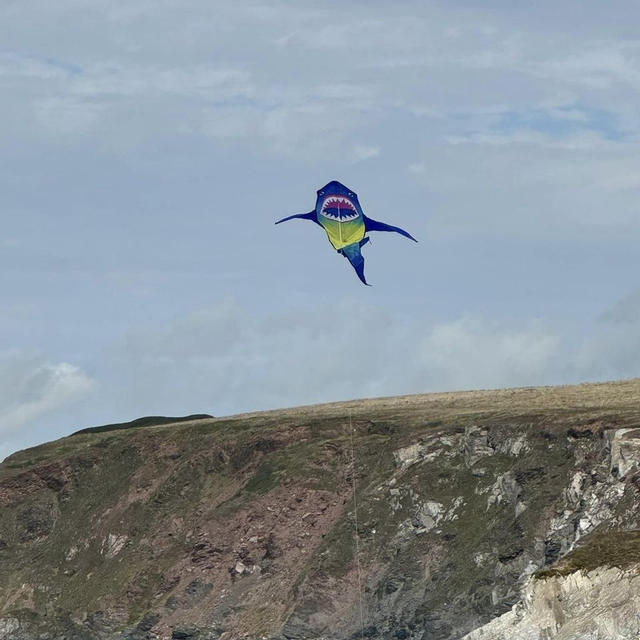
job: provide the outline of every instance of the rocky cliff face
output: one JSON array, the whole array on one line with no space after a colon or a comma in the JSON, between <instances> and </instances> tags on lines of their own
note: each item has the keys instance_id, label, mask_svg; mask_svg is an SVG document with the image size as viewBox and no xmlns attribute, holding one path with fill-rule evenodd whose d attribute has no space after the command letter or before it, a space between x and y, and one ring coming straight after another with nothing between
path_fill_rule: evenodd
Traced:
<instances>
[{"instance_id":1,"label":"rocky cliff face","mask_svg":"<svg viewBox=\"0 0 640 640\"><path fill-rule=\"evenodd\" d=\"M640 586L640 380L614 384L433 395L362 401L218 419L202 418L179 423L83 433L13 455L0 466L0 638L10 640L46 639L245 638L301 639L308 638L460 639L638 638Z\"/></svg>"},{"instance_id":2,"label":"rocky cliff face","mask_svg":"<svg viewBox=\"0 0 640 640\"><path fill-rule=\"evenodd\" d=\"M544 640L552 638L559 640L633 639L640 638L640 579L639 566L635 565L624 570L614 567L601 567L587 572L577 571L565 576L555 575L542 579L531 580L525 588L523 600L510 611L480 628L464 636L464 640Z\"/></svg>"}]
</instances>

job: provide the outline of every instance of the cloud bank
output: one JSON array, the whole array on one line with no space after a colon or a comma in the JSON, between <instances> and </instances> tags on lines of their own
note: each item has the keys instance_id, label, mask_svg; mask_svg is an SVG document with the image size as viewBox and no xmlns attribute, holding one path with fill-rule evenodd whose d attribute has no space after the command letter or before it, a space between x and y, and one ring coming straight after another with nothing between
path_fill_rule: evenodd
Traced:
<instances>
[{"instance_id":1,"label":"cloud bank","mask_svg":"<svg viewBox=\"0 0 640 640\"><path fill-rule=\"evenodd\" d=\"M136 414L164 404L165 412L197 410L220 414L363 397L448 390L555 384L635 375L640 349L640 328L631 341L615 323L601 321L589 336L578 340L539 320L498 321L480 316L466 316L443 323L421 318L402 321L397 315L376 307L341 304L257 317L234 303L229 302L181 318L159 329L130 334L113 360L113 371L125 381L131 412Z\"/></svg>"},{"instance_id":2,"label":"cloud bank","mask_svg":"<svg viewBox=\"0 0 640 640\"><path fill-rule=\"evenodd\" d=\"M0 459L9 452L10 445L25 428L36 428L41 422L45 422L70 409L75 404L83 400L96 389L96 381L78 367L66 362L51 363L40 357L18 353L6 353L0 357Z\"/></svg>"}]
</instances>

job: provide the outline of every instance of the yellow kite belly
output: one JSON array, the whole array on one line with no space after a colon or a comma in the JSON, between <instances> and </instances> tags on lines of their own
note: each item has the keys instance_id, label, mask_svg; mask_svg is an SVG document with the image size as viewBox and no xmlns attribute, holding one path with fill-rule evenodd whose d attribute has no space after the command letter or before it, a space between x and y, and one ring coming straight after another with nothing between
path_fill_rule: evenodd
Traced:
<instances>
[{"instance_id":1,"label":"yellow kite belly","mask_svg":"<svg viewBox=\"0 0 640 640\"><path fill-rule=\"evenodd\" d=\"M334 249L338 250L348 245L362 240L365 234L365 227L364 222L360 219L352 220L345 222L340 222L327 219L323 219L321 223L327 234L328 238Z\"/></svg>"}]
</instances>

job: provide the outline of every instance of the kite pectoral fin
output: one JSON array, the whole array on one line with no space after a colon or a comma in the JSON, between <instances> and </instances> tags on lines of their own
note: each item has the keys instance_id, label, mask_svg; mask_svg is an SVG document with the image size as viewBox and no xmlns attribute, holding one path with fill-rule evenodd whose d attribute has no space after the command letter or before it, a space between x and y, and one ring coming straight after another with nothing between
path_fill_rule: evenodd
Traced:
<instances>
[{"instance_id":1,"label":"kite pectoral fin","mask_svg":"<svg viewBox=\"0 0 640 640\"><path fill-rule=\"evenodd\" d=\"M281 219L275 222L275 224L279 224L286 221L297 218L310 220L316 222L317 222L316 212L314 210L307 213L301 214L295 214Z\"/></svg>"},{"instance_id":2,"label":"kite pectoral fin","mask_svg":"<svg viewBox=\"0 0 640 640\"><path fill-rule=\"evenodd\" d=\"M366 243L367 237L358 243L354 243L346 246L339 250L340 253L347 258L354 269L361 282L367 286L372 286L365 280L364 269L364 259L360 251L360 247Z\"/></svg>"},{"instance_id":3,"label":"kite pectoral fin","mask_svg":"<svg viewBox=\"0 0 640 640\"><path fill-rule=\"evenodd\" d=\"M365 231L375 231L396 232L416 242L418 241L407 232L399 227L390 225L371 219L366 216L363 216L365 225Z\"/></svg>"}]
</instances>

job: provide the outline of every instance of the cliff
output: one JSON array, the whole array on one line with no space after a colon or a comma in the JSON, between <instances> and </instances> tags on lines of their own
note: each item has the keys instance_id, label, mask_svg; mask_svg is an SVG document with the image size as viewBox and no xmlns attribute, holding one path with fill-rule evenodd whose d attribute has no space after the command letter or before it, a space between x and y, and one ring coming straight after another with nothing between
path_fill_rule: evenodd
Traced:
<instances>
[{"instance_id":1,"label":"cliff","mask_svg":"<svg viewBox=\"0 0 640 640\"><path fill-rule=\"evenodd\" d=\"M451 640L637 638L640 594L640 380L606 384L423 395L332 404L222 418L204 417L158 425L148 422L84 432L12 455L0 465L0 636L3 640L62 639L127 639L344 638Z\"/></svg>"}]
</instances>

